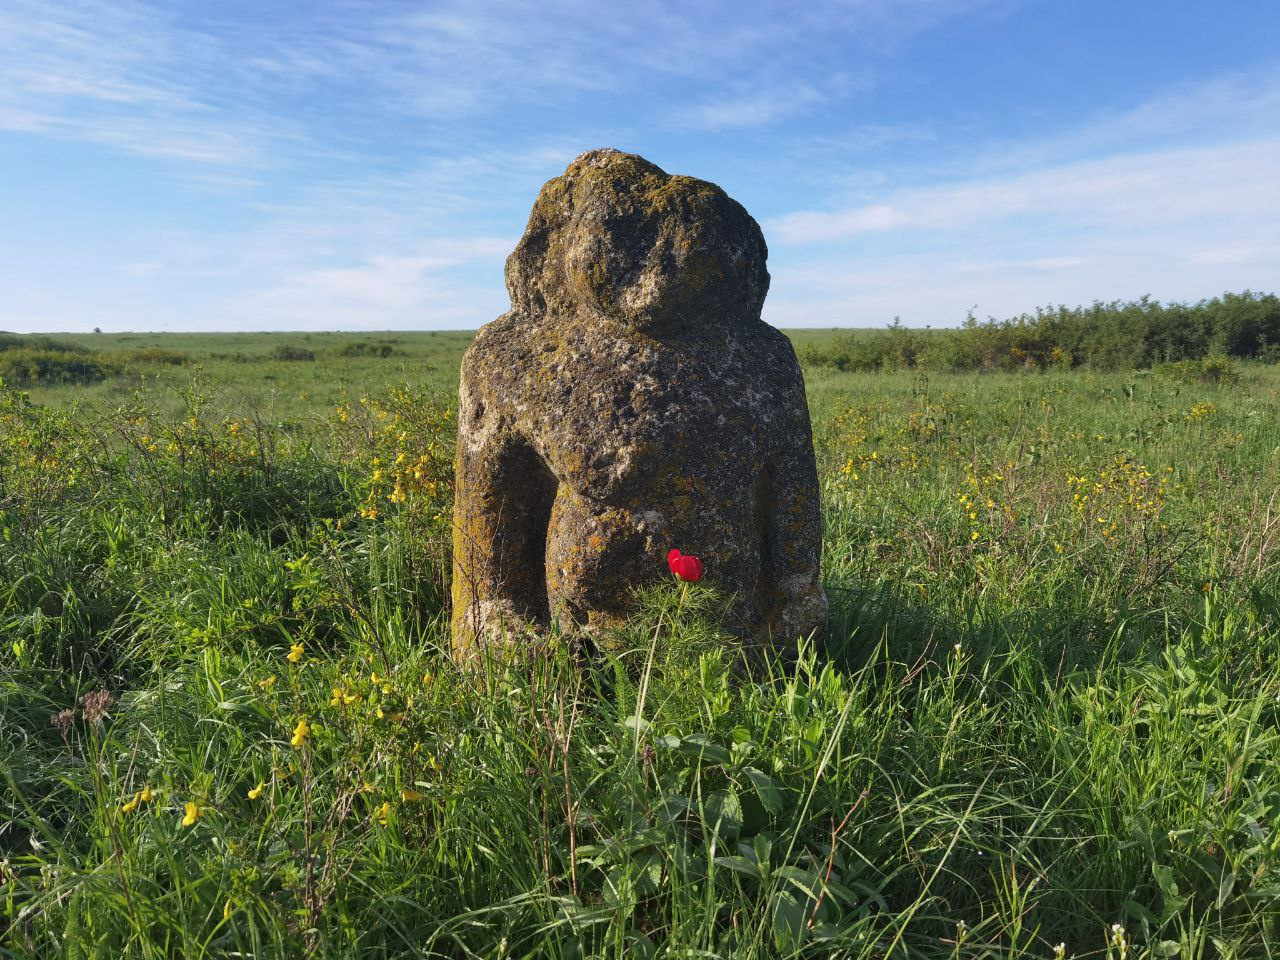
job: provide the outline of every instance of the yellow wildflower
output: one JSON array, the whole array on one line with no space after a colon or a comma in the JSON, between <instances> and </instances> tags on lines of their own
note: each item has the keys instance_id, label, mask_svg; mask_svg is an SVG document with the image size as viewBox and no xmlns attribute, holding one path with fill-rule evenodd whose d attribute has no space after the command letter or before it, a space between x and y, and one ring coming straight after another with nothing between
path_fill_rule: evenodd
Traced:
<instances>
[{"instance_id":1,"label":"yellow wildflower","mask_svg":"<svg viewBox=\"0 0 1280 960\"><path fill-rule=\"evenodd\" d=\"M233 903L231 899L227 899L224 905L223 916L224 921L229 920L232 914L233 908Z\"/></svg>"},{"instance_id":2,"label":"yellow wildflower","mask_svg":"<svg viewBox=\"0 0 1280 960\"><path fill-rule=\"evenodd\" d=\"M287 656L288 661L295 664L299 663L302 659L304 650L303 644L301 642L292 644L289 654Z\"/></svg>"},{"instance_id":3,"label":"yellow wildflower","mask_svg":"<svg viewBox=\"0 0 1280 960\"><path fill-rule=\"evenodd\" d=\"M273 688L277 681L277 678L274 674L262 680L258 681L257 686L264 691L268 691Z\"/></svg>"},{"instance_id":4,"label":"yellow wildflower","mask_svg":"<svg viewBox=\"0 0 1280 960\"><path fill-rule=\"evenodd\" d=\"M265 781L260 781L257 786L247 791L247 797L251 800L256 800L260 798L265 788Z\"/></svg>"},{"instance_id":5,"label":"yellow wildflower","mask_svg":"<svg viewBox=\"0 0 1280 960\"><path fill-rule=\"evenodd\" d=\"M385 802L375 811L375 818L384 826L387 824L391 806L390 802Z\"/></svg>"},{"instance_id":6,"label":"yellow wildflower","mask_svg":"<svg viewBox=\"0 0 1280 960\"><path fill-rule=\"evenodd\" d=\"M414 789L405 787L401 791L401 797L404 802L416 802L424 799L424 795Z\"/></svg>"},{"instance_id":7,"label":"yellow wildflower","mask_svg":"<svg viewBox=\"0 0 1280 960\"><path fill-rule=\"evenodd\" d=\"M188 827L193 826L202 815L204 811L193 801L187 801L184 807L184 816L181 822L182 827Z\"/></svg>"},{"instance_id":8,"label":"yellow wildflower","mask_svg":"<svg viewBox=\"0 0 1280 960\"><path fill-rule=\"evenodd\" d=\"M429 686L433 682L434 678L433 674L429 671L424 674L424 675L422 680L423 684Z\"/></svg>"},{"instance_id":9,"label":"yellow wildflower","mask_svg":"<svg viewBox=\"0 0 1280 960\"><path fill-rule=\"evenodd\" d=\"M303 747L310 732L310 728L306 718L302 717L294 729L291 744L294 748L299 749Z\"/></svg>"},{"instance_id":10,"label":"yellow wildflower","mask_svg":"<svg viewBox=\"0 0 1280 960\"><path fill-rule=\"evenodd\" d=\"M130 813L137 809L141 800L141 793L139 792L131 799L121 806L121 813Z\"/></svg>"}]
</instances>

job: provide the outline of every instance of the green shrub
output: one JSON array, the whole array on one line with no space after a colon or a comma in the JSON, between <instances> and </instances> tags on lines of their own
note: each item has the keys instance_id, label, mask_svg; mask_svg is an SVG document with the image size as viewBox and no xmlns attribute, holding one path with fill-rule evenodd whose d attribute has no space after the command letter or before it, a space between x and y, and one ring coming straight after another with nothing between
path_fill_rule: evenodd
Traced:
<instances>
[{"instance_id":1,"label":"green shrub","mask_svg":"<svg viewBox=\"0 0 1280 960\"><path fill-rule=\"evenodd\" d=\"M1238 382L1240 378L1239 370L1233 361L1224 356L1212 356L1201 359L1186 360L1158 365L1154 370L1171 381L1192 384L1232 384Z\"/></svg>"},{"instance_id":2,"label":"green shrub","mask_svg":"<svg viewBox=\"0 0 1280 960\"><path fill-rule=\"evenodd\" d=\"M46 352L86 354L90 352L82 346L42 335L33 335L13 334L0 332L0 353L16 350L33 350Z\"/></svg>"},{"instance_id":3,"label":"green shrub","mask_svg":"<svg viewBox=\"0 0 1280 960\"><path fill-rule=\"evenodd\" d=\"M367 357L387 358L395 355L397 351L390 343L384 342L375 343L366 341L354 341L344 345L337 350L337 355L344 358Z\"/></svg>"},{"instance_id":4,"label":"green shrub","mask_svg":"<svg viewBox=\"0 0 1280 960\"><path fill-rule=\"evenodd\" d=\"M855 330L836 335L822 346L810 345L801 351L800 357L806 364L831 367L844 372L870 371L912 368L921 365L935 343L947 338L949 331L916 330L904 327L897 318L885 330Z\"/></svg>"},{"instance_id":5,"label":"green shrub","mask_svg":"<svg viewBox=\"0 0 1280 960\"><path fill-rule=\"evenodd\" d=\"M174 350L158 347L148 347L114 353L109 355L121 365L126 366L133 364L138 364L182 366L190 362L190 355L184 351Z\"/></svg>"},{"instance_id":6,"label":"green shrub","mask_svg":"<svg viewBox=\"0 0 1280 960\"><path fill-rule=\"evenodd\" d=\"M313 350L293 344L280 344L273 349L271 356L272 360L290 362L310 362L316 360L316 355Z\"/></svg>"},{"instance_id":7,"label":"green shrub","mask_svg":"<svg viewBox=\"0 0 1280 960\"><path fill-rule=\"evenodd\" d=\"M0 378L12 385L20 387L35 385L74 384L90 384L99 382L116 372L115 366L108 360L84 354L67 351L21 348L0 351Z\"/></svg>"},{"instance_id":8,"label":"green shrub","mask_svg":"<svg viewBox=\"0 0 1280 960\"><path fill-rule=\"evenodd\" d=\"M1037 370L1083 366L1098 370L1127 370L1183 361L1201 361L1211 357L1280 360L1280 297L1245 292L1188 304L1162 304L1147 297L1131 302L1116 301L1073 307L1043 307L1013 318L980 320L970 314L959 329L915 330L902 327L897 320L885 330L859 330L833 335L824 346L810 345L801 351L801 359L810 365L831 367L843 371L860 371L925 368L936 370ZM1216 367L1196 372L1213 378Z\"/></svg>"}]
</instances>

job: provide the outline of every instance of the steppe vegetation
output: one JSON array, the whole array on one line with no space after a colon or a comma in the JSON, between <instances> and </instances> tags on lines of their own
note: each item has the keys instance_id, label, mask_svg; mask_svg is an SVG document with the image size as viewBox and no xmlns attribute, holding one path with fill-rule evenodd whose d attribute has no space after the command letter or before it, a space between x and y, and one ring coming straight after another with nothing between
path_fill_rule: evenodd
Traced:
<instances>
[{"instance_id":1,"label":"steppe vegetation","mask_svg":"<svg viewBox=\"0 0 1280 960\"><path fill-rule=\"evenodd\" d=\"M1147 298L1131 302L1096 302L1088 306L1046 308L1006 320L968 318L958 329L914 330L895 322L885 331L850 331L804 346L801 358L812 364L846 370L927 369L937 371L1089 368L1095 370L1137 369L1172 363L1202 363L1211 358L1261 359L1266 362L1280 362L1280 296L1247 292L1187 303L1164 304Z\"/></svg>"},{"instance_id":2,"label":"steppe vegetation","mask_svg":"<svg viewBox=\"0 0 1280 960\"><path fill-rule=\"evenodd\" d=\"M989 362L986 374L951 372L949 364L840 364L856 338L808 331L795 336L806 365L824 502L831 625L791 666L742 675L713 622L718 598L703 584L664 583L648 592L616 658L584 666L557 637L522 661L461 673L446 656L455 377L466 334L92 335L12 348L87 358L129 355L85 387L38 376L0 391L0 955L52 957L1268 957L1280 946L1280 368L1218 347L1093 362L1074 349L1069 363ZM140 360L148 349L186 362Z\"/></svg>"}]
</instances>

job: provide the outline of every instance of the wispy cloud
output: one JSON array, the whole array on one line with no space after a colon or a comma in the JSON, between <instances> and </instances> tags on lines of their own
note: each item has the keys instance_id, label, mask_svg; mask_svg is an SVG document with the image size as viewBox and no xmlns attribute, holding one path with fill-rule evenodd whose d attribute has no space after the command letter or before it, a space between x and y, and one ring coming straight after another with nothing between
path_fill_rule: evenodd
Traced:
<instances>
[{"instance_id":1,"label":"wispy cloud","mask_svg":"<svg viewBox=\"0 0 1280 960\"><path fill-rule=\"evenodd\" d=\"M260 329L383 329L396 326L447 326L465 318L475 307L476 292L450 276L448 269L463 263L464 259L426 256L376 256L365 262L354 266L312 270L285 277L274 287L239 298L232 308L248 327Z\"/></svg>"},{"instance_id":2,"label":"wispy cloud","mask_svg":"<svg viewBox=\"0 0 1280 960\"><path fill-rule=\"evenodd\" d=\"M323 0L299 12L276 4L171 5L157 0L10 0L0 7L0 137L45 146L22 156L58 158L92 173L103 153L137 196L114 203L85 188L86 211L37 236L47 211L28 204L0 256L12 316L115 325L334 326L475 326L503 309L502 261L521 230L536 189L584 148L607 145L639 150L670 169L717 179L766 222L775 281L768 315L785 322L877 321L883 314L954 321L956 305L1119 291L1255 276L1279 264L1280 72L1257 70L1171 86L1145 102L1111 107L1070 129L1046 120L1029 136L964 110L933 109L929 85L947 82L932 64L895 60L927 31L995 23L1023 0L823 0L801 5L718 0L641 0L603 12L597 0L385 0ZM69 271L80 277L81 301L59 287ZM41 171L16 170L44 187Z\"/></svg>"},{"instance_id":3,"label":"wispy cloud","mask_svg":"<svg viewBox=\"0 0 1280 960\"><path fill-rule=\"evenodd\" d=\"M253 18L222 16L215 10L184 12L138 0L64 0L56 4L14 0L0 12L0 129L89 141L126 152L199 164L251 165L310 150L375 150L360 122L379 116L418 116L436 123L469 123L523 103L542 112L544 129L560 120L557 110L586 98L647 98L682 125L714 130L766 124L853 88L838 53L837 38L874 47L973 9L992 5L990 0L915 0L894 4L875 0L744 10L728 0L692 5L666 0L645 0L604 15L595 0L553 0L533 6L513 0L442 0L427 7L400 1L370 6L339 0L319 5L304 20L285 16L270 5L249 7ZM324 113L288 109L306 96L323 96L332 107ZM428 139L440 129L420 128L405 134Z\"/></svg>"},{"instance_id":4,"label":"wispy cloud","mask_svg":"<svg viewBox=\"0 0 1280 960\"><path fill-rule=\"evenodd\" d=\"M972 306L1001 316L1038 304L1154 294L1193 299L1228 288L1271 288L1280 272L1280 123L1268 105L1280 102L1280 75L1265 73L1251 77L1229 76L1099 118L1095 124L982 151L969 159L967 171L959 164L911 186L881 185L862 203L786 213L765 224L774 253L774 283L767 314L777 323L880 323L900 314L907 322L955 323ZM1006 159L997 165L989 160L994 151Z\"/></svg>"},{"instance_id":5,"label":"wispy cloud","mask_svg":"<svg viewBox=\"0 0 1280 960\"><path fill-rule=\"evenodd\" d=\"M14 0L0 11L0 130L92 143L123 153L171 160L194 167L209 165L253 167L266 163L273 144L303 136L298 125L245 95L246 87L227 64L237 62L215 37L177 21L168 10L130 0L108 3L97 0L65 0L56 4Z\"/></svg>"},{"instance_id":6,"label":"wispy cloud","mask_svg":"<svg viewBox=\"0 0 1280 960\"><path fill-rule=\"evenodd\" d=\"M1206 80L1172 83L1167 90L1142 102L1101 112L1087 122L1050 135L1013 142L996 138L967 160L974 170L1008 170L1095 156L1147 151L1184 144L1189 140L1197 142L1233 142L1280 133L1280 70L1273 67L1246 71L1234 71Z\"/></svg>"},{"instance_id":7,"label":"wispy cloud","mask_svg":"<svg viewBox=\"0 0 1280 960\"><path fill-rule=\"evenodd\" d=\"M1259 224L1280 214L1280 139L1226 146L1135 154L1045 168L1002 179L985 179L896 191L874 204L827 212L809 211L782 216L770 223L770 235L787 244L831 243L867 233L895 230L954 231L981 229L1011 218L1031 218L1074 226L1129 228L1210 219L1216 222Z\"/></svg>"},{"instance_id":8,"label":"wispy cloud","mask_svg":"<svg viewBox=\"0 0 1280 960\"><path fill-rule=\"evenodd\" d=\"M1280 249L1273 248L1269 250L1257 245L1236 245L1197 250L1191 253L1188 259L1191 264L1201 265L1245 264L1268 261L1280 264Z\"/></svg>"},{"instance_id":9,"label":"wispy cloud","mask_svg":"<svg viewBox=\"0 0 1280 960\"><path fill-rule=\"evenodd\" d=\"M788 87L759 90L738 96L720 97L674 111L673 121L678 127L714 131L737 127L763 126L804 110L823 100L826 96L813 86L802 84Z\"/></svg>"},{"instance_id":10,"label":"wispy cloud","mask_svg":"<svg viewBox=\"0 0 1280 960\"><path fill-rule=\"evenodd\" d=\"M1091 262L1091 257L1064 255L1023 259L1012 259L974 262L962 260L956 264L956 269L961 272L1053 271L1066 270L1081 267Z\"/></svg>"},{"instance_id":11,"label":"wispy cloud","mask_svg":"<svg viewBox=\"0 0 1280 960\"><path fill-rule=\"evenodd\" d=\"M774 283L766 315L772 322L795 325L878 324L900 315L907 323L954 324L971 308L1002 317L1040 304L1137 297L1146 294L1192 300L1227 289L1271 289L1280 273L1280 139L1217 148L1160 151L1036 171L1006 180L922 188L888 197L885 207L783 218L766 236L800 245L773 265Z\"/></svg>"}]
</instances>

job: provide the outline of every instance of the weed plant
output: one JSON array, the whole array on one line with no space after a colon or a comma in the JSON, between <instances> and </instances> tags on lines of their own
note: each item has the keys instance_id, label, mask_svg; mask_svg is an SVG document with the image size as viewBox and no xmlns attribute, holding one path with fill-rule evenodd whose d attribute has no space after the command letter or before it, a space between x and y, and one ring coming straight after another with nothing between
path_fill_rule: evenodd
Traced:
<instances>
[{"instance_id":1,"label":"weed plant","mask_svg":"<svg viewBox=\"0 0 1280 960\"><path fill-rule=\"evenodd\" d=\"M832 603L831 626L790 660L743 667L715 621L721 601L708 586L660 582L644 593L613 654L583 664L570 637L551 636L514 661L459 671L446 656L453 404L448 392L385 386L406 360L321 344L304 374L341 380L344 394L321 410L296 395L270 402L209 378L117 396L75 387L50 405L5 387L0 404L0 954L22 957L1271 957L1280 942L1280 381L1274 368L1245 365L1237 382L1126 374L860 375L819 368L808 375L826 518L824 577ZM357 383L347 361L393 365Z\"/></svg>"}]
</instances>

